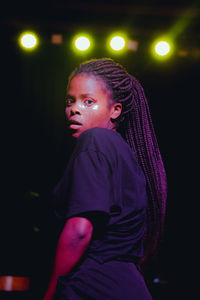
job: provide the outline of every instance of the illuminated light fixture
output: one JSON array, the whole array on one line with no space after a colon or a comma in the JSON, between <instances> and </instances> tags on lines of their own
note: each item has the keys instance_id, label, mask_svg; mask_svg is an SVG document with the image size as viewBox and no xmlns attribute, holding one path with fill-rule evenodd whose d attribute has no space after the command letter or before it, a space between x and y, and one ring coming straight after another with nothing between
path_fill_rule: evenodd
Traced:
<instances>
[{"instance_id":1,"label":"illuminated light fixture","mask_svg":"<svg viewBox=\"0 0 200 300\"><path fill-rule=\"evenodd\" d=\"M127 39L126 35L122 32L116 32L112 34L108 37L107 44L107 46L108 50L114 54L120 54L124 53L127 47Z\"/></svg>"},{"instance_id":2,"label":"illuminated light fixture","mask_svg":"<svg viewBox=\"0 0 200 300\"><path fill-rule=\"evenodd\" d=\"M93 41L91 37L88 33L82 32L80 34L80 32L72 38L71 42L71 46L74 52L75 52L79 55L84 55L89 53L93 47Z\"/></svg>"},{"instance_id":3,"label":"illuminated light fixture","mask_svg":"<svg viewBox=\"0 0 200 300\"><path fill-rule=\"evenodd\" d=\"M38 39L36 35L34 33L30 32L24 32L26 33L22 33L19 38L19 42L21 47L27 50L31 50L35 48L36 47L38 43Z\"/></svg>"},{"instance_id":4,"label":"illuminated light fixture","mask_svg":"<svg viewBox=\"0 0 200 300\"><path fill-rule=\"evenodd\" d=\"M168 37L162 37L164 38L157 39L152 45L151 51L154 58L161 60L164 60L170 57L172 54L174 50L174 46L171 39Z\"/></svg>"},{"instance_id":5,"label":"illuminated light fixture","mask_svg":"<svg viewBox=\"0 0 200 300\"><path fill-rule=\"evenodd\" d=\"M162 41L158 42L155 46L155 51L158 55L163 56L168 54L170 50L170 46L168 42L164 41Z\"/></svg>"},{"instance_id":6,"label":"illuminated light fixture","mask_svg":"<svg viewBox=\"0 0 200 300\"><path fill-rule=\"evenodd\" d=\"M117 51L122 50L125 46L125 39L123 37L119 36L116 36L112 38L110 42L110 46L113 50Z\"/></svg>"},{"instance_id":7,"label":"illuminated light fixture","mask_svg":"<svg viewBox=\"0 0 200 300\"><path fill-rule=\"evenodd\" d=\"M78 49L79 51L83 51L88 50L91 44L91 43L88 37L84 36L79 36L79 37L75 39L75 44L74 42L76 49Z\"/></svg>"}]
</instances>

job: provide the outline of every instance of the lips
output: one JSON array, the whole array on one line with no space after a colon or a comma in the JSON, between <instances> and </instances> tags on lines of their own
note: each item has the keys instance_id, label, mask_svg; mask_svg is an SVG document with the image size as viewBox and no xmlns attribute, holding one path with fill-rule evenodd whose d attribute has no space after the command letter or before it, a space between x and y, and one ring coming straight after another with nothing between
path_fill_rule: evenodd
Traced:
<instances>
[{"instance_id":1,"label":"lips","mask_svg":"<svg viewBox=\"0 0 200 300\"><path fill-rule=\"evenodd\" d=\"M75 124L73 125L83 125L81 123L75 120L69 120L68 124L69 122L69 125Z\"/></svg>"},{"instance_id":2,"label":"lips","mask_svg":"<svg viewBox=\"0 0 200 300\"><path fill-rule=\"evenodd\" d=\"M71 130L77 130L83 125L81 123L76 120L71 120L73 119L69 120L68 121L68 125Z\"/></svg>"}]
</instances>

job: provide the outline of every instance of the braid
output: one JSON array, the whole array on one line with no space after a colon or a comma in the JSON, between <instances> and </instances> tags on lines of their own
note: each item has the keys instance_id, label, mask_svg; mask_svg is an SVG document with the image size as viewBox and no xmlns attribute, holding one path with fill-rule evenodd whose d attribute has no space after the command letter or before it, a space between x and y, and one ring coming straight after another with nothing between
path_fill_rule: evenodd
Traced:
<instances>
[{"instance_id":1,"label":"braid","mask_svg":"<svg viewBox=\"0 0 200 300\"><path fill-rule=\"evenodd\" d=\"M160 235L161 235L163 230L166 207L166 177L161 155L159 149L155 133L146 98L143 90L140 84L133 78L133 82L136 88L133 88L133 101L135 101L135 110L129 111L125 133L126 139L131 147L134 149L139 163L142 168L146 178L147 186L147 190L149 197L149 205L147 217L147 222L148 226L146 231L145 242L145 255L147 255L150 251L152 256L155 253Z\"/></svg>"},{"instance_id":2,"label":"braid","mask_svg":"<svg viewBox=\"0 0 200 300\"><path fill-rule=\"evenodd\" d=\"M139 164L143 170L146 180L148 199L147 222L146 230L144 238L144 255L141 261L141 263L145 262L149 256L154 257L155 255L159 240L162 235L163 231L166 208L167 186L166 175L161 155L159 149L155 132L151 117L147 100L143 89L140 83L132 76L119 64L108 58L103 59L91 60L80 65L71 75L69 79L71 79L80 73L89 73L102 79L112 94L112 104L117 102L122 104L122 111L119 117L115 120L116 124L117 130L131 147L135 154Z\"/></svg>"}]
</instances>

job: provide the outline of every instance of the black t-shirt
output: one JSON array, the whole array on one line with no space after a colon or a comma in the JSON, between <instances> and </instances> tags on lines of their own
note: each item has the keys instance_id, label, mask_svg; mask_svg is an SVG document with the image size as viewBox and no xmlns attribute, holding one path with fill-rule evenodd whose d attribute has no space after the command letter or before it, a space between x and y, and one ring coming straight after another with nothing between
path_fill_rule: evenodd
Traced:
<instances>
[{"instance_id":1,"label":"black t-shirt","mask_svg":"<svg viewBox=\"0 0 200 300\"><path fill-rule=\"evenodd\" d=\"M87 256L92 258L101 263L111 260L126 261L135 261L143 255L143 236L145 228L147 200L146 189L146 184L144 175L136 160L134 152L118 132L103 128L96 127L87 130L82 133L77 140L76 146L69 161L63 177L54 190L55 213L59 219L66 221L69 217L80 216L84 216L91 220L94 226L93 236L87 250Z\"/></svg>"}]
</instances>

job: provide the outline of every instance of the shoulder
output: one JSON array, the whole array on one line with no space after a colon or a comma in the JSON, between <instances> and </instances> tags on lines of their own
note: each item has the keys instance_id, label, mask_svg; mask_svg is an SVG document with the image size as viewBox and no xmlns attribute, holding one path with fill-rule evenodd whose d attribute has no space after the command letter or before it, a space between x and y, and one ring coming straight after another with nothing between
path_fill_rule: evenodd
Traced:
<instances>
[{"instance_id":1,"label":"shoulder","mask_svg":"<svg viewBox=\"0 0 200 300\"><path fill-rule=\"evenodd\" d=\"M115 132L109 129L100 127L94 127L89 129L88 129L81 133L81 136L80 134L79 139L81 139L88 136L110 136L114 134L112 133L116 133Z\"/></svg>"},{"instance_id":2,"label":"shoulder","mask_svg":"<svg viewBox=\"0 0 200 300\"><path fill-rule=\"evenodd\" d=\"M80 150L84 151L87 150L91 150L105 152L107 153L112 147L112 151L114 148L118 148L119 144L125 143L125 142L122 137L118 132L108 129L99 127L95 127L82 132L77 141L77 147L82 149Z\"/></svg>"}]
</instances>

